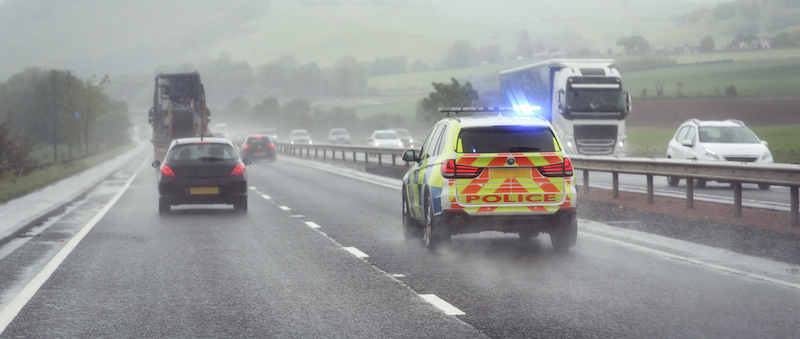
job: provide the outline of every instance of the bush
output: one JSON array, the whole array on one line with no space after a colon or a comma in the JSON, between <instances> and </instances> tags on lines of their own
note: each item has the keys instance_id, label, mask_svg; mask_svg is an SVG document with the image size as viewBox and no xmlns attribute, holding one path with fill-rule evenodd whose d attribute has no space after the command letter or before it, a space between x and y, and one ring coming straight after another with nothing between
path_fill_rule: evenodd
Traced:
<instances>
[{"instance_id":1,"label":"bush","mask_svg":"<svg viewBox=\"0 0 800 339\"><path fill-rule=\"evenodd\" d=\"M733 84L725 87L725 95L729 97L736 97L738 96L738 92Z\"/></svg>"},{"instance_id":2,"label":"bush","mask_svg":"<svg viewBox=\"0 0 800 339\"><path fill-rule=\"evenodd\" d=\"M5 118L0 123L0 180L13 180L17 173L23 171L27 168L29 171L33 169L38 165L37 160L28 157L35 145L33 138L26 136L22 136L17 133L12 133L11 126L11 110L9 110Z\"/></svg>"}]
</instances>

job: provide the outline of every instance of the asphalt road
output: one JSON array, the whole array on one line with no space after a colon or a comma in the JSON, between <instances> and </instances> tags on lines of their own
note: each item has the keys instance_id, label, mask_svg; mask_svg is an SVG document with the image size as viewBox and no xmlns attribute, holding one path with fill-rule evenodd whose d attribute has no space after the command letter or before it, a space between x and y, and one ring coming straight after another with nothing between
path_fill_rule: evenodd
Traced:
<instances>
[{"instance_id":1,"label":"asphalt road","mask_svg":"<svg viewBox=\"0 0 800 339\"><path fill-rule=\"evenodd\" d=\"M779 338L800 337L800 276L781 273L788 265L724 253L682 242L620 231L608 226L582 220L577 248L566 252L552 250L547 234L526 243L511 235L492 233L454 237L451 246L431 253L416 242L403 240L400 225L400 192L394 182L351 173L339 174L281 156L276 163L256 163L248 167L250 191L248 213L240 214L225 206L178 207L171 215L158 215L154 169L144 166L125 189L129 179L146 160L142 156L108 180L63 215L0 248L0 322L1 338L106 337L242 337L467 338L471 337L526 338ZM59 251L69 247L96 215L108 210L65 258ZM118 202L106 207L123 188ZM36 277L51 268L53 275ZM59 266L47 264L64 257Z\"/></svg>"}]
</instances>

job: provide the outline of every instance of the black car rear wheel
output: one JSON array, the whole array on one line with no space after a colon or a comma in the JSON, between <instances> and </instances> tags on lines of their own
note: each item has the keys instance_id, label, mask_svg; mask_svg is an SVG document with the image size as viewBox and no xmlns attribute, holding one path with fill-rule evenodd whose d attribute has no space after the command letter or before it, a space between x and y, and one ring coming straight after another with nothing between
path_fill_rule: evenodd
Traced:
<instances>
[{"instance_id":1,"label":"black car rear wheel","mask_svg":"<svg viewBox=\"0 0 800 339\"><path fill-rule=\"evenodd\" d=\"M248 209L248 203L246 198L245 198L240 201L233 204L234 208L234 210L240 212L244 212L246 213Z\"/></svg>"},{"instance_id":2,"label":"black car rear wheel","mask_svg":"<svg viewBox=\"0 0 800 339\"><path fill-rule=\"evenodd\" d=\"M169 213L171 209L171 205L167 202L160 199L159 202L159 214L165 214Z\"/></svg>"}]
</instances>

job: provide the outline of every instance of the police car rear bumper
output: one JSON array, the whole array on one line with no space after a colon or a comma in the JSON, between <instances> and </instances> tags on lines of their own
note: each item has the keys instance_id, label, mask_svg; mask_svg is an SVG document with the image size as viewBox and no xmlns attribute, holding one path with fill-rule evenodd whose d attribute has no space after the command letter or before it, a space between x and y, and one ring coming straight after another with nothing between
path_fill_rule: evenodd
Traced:
<instances>
[{"instance_id":1,"label":"police car rear bumper","mask_svg":"<svg viewBox=\"0 0 800 339\"><path fill-rule=\"evenodd\" d=\"M444 211L437 217L439 224L444 226L451 235L473 233L477 233L487 231L495 231L507 233L540 232L548 233L562 225L570 223L577 217L577 210L573 208L563 208L553 214L543 215L501 215L471 216L464 211Z\"/></svg>"}]
</instances>

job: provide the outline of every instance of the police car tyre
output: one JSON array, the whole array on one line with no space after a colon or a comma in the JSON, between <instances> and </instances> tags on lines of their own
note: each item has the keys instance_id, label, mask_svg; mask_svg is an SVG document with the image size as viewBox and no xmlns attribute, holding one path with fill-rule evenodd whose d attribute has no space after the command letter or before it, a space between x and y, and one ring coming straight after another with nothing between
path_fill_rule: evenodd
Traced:
<instances>
[{"instance_id":1,"label":"police car tyre","mask_svg":"<svg viewBox=\"0 0 800 339\"><path fill-rule=\"evenodd\" d=\"M694 186L697 188L705 188L706 186L707 181L703 179L696 179L694 183Z\"/></svg>"},{"instance_id":2,"label":"police car tyre","mask_svg":"<svg viewBox=\"0 0 800 339\"><path fill-rule=\"evenodd\" d=\"M554 229L550 234L551 243L554 248L558 250L562 250L567 249L576 245L577 237L577 218L573 217L571 223L557 225Z\"/></svg>"},{"instance_id":3,"label":"police car tyre","mask_svg":"<svg viewBox=\"0 0 800 339\"><path fill-rule=\"evenodd\" d=\"M171 205L167 202L160 199L159 202L159 214L165 214L169 213L171 209Z\"/></svg>"},{"instance_id":4,"label":"police car tyre","mask_svg":"<svg viewBox=\"0 0 800 339\"><path fill-rule=\"evenodd\" d=\"M758 184L759 189L763 190L767 190L770 189L771 185L769 184Z\"/></svg>"},{"instance_id":5,"label":"police car tyre","mask_svg":"<svg viewBox=\"0 0 800 339\"><path fill-rule=\"evenodd\" d=\"M427 193L426 197L425 212L425 230L423 240L424 245L430 250L436 250L441 244L450 240L450 234L444 235L435 222L432 200L431 196Z\"/></svg>"},{"instance_id":6,"label":"police car tyre","mask_svg":"<svg viewBox=\"0 0 800 339\"><path fill-rule=\"evenodd\" d=\"M403 231L405 239L418 239L422 238L423 234L422 230L420 226L416 221L411 218L409 211L410 211L409 207L406 192L404 188L402 195L402 215Z\"/></svg>"}]
</instances>

